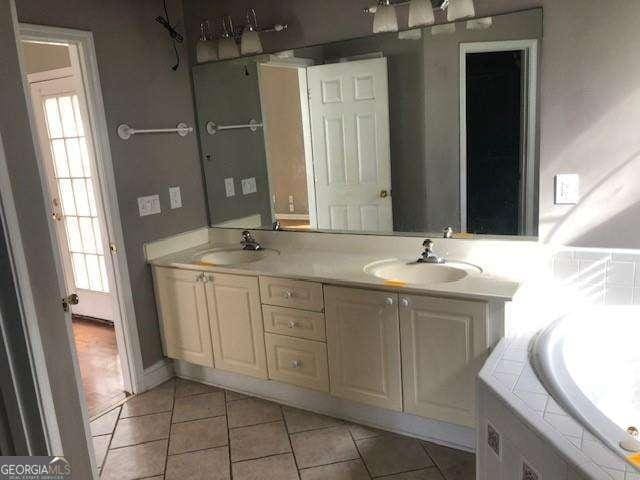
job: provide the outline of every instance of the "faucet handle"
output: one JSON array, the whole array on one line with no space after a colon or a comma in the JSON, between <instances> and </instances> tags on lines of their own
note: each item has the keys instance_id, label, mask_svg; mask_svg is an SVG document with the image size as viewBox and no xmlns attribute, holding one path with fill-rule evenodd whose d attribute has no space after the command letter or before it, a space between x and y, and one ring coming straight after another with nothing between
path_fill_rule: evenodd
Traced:
<instances>
[{"instance_id":1,"label":"faucet handle","mask_svg":"<svg viewBox=\"0 0 640 480\"><path fill-rule=\"evenodd\" d=\"M431 239L425 239L423 243L423 246L427 252L431 253L435 244Z\"/></svg>"},{"instance_id":2,"label":"faucet handle","mask_svg":"<svg viewBox=\"0 0 640 480\"><path fill-rule=\"evenodd\" d=\"M453 229L451 226L447 226L443 231L443 238L447 239L452 238L453 234Z\"/></svg>"}]
</instances>

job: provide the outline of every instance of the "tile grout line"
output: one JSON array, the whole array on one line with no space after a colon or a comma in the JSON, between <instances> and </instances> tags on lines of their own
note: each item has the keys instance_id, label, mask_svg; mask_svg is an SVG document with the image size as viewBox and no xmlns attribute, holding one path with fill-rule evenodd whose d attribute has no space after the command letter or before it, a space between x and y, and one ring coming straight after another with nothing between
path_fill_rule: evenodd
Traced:
<instances>
[{"instance_id":1,"label":"tile grout line","mask_svg":"<svg viewBox=\"0 0 640 480\"><path fill-rule=\"evenodd\" d=\"M162 478L164 479L166 478L168 462L169 458L169 452L171 441L171 435L173 428L173 418L175 407L175 403L176 397L175 397L177 390L177 382L173 378L173 384L171 416L170 415L169 430L169 438L167 441L166 453L165 456L164 469L162 473Z\"/></svg>"},{"instance_id":2,"label":"tile grout line","mask_svg":"<svg viewBox=\"0 0 640 480\"><path fill-rule=\"evenodd\" d=\"M441 476L444 480L448 480L448 478L435 460L431 455L425 445L422 441L418 441L423 449L430 460L432 461L433 465L437 470L440 474ZM449 447L444 447L447 448Z\"/></svg>"},{"instance_id":3,"label":"tile grout line","mask_svg":"<svg viewBox=\"0 0 640 480\"><path fill-rule=\"evenodd\" d=\"M370 479L374 478L361 452L356 439L355 438L350 428L347 427L350 436L355 446L357 452L361 461L364 466L367 473ZM374 438L376 437L372 437L370 438Z\"/></svg>"},{"instance_id":4,"label":"tile grout line","mask_svg":"<svg viewBox=\"0 0 640 480\"><path fill-rule=\"evenodd\" d=\"M110 435L110 438L108 443L106 452L99 468L98 467L99 478L101 478L103 473L107 458L111 449L111 445L119 422L121 413L122 411L122 407L120 407L116 421ZM94 456L95 454L95 448L94 450ZM92 439L93 442L93 436Z\"/></svg>"},{"instance_id":5,"label":"tile grout line","mask_svg":"<svg viewBox=\"0 0 640 480\"><path fill-rule=\"evenodd\" d=\"M225 413L227 432L228 455L229 463L229 476L230 480L233 480L233 464L231 456L231 437L230 432L231 430L229 426L229 406L228 408L229 403L227 400L227 391L226 389L222 391L224 391Z\"/></svg>"},{"instance_id":6,"label":"tile grout line","mask_svg":"<svg viewBox=\"0 0 640 480\"><path fill-rule=\"evenodd\" d=\"M280 404L280 409L283 419L283 423L287 437L291 452L294 462L298 479L300 479L300 470L295 452L293 448L291 436L285 413L284 412L284 408Z\"/></svg>"}]
</instances>

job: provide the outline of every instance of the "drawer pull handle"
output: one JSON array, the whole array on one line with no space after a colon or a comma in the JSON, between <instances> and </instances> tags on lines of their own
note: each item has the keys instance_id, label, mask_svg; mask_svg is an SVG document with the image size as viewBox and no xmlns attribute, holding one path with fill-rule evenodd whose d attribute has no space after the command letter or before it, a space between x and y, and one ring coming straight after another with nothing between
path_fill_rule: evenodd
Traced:
<instances>
[{"instance_id":1,"label":"drawer pull handle","mask_svg":"<svg viewBox=\"0 0 640 480\"><path fill-rule=\"evenodd\" d=\"M293 297L293 292L289 290L286 290L284 293L284 297L287 299L289 299Z\"/></svg>"},{"instance_id":2,"label":"drawer pull handle","mask_svg":"<svg viewBox=\"0 0 640 480\"><path fill-rule=\"evenodd\" d=\"M201 282L205 283L206 281L206 277L204 273L200 273L196 278L196 282Z\"/></svg>"},{"instance_id":3,"label":"drawer pull handle","mask_svg":"<svg viewBox=\"0 0 640 480\"><path fill-rule=\"evenodd\" d=\"M408 299L406 298L402 298L401 301L401 305L406 308L407 307L409 307L410 303Z\"/></svg>"},{"instance_id":4,"label":"drawer pull handle","mask_svg":"<svg viewBox=\"0 0 640 480\"><path fill-rule=\"evenodd\" d=\"M302 366L302 361L300 360L295 360L291 362L291 364L292 368L297 369L301 368Z\"/></svg>"},{"instance_id":5,"label":"drawer pull handle","mask_svg":"<svg viewBox=\"0 0 640 480\"><path fill-rule=\"evenodd\" d=\"M289 321L288 323L288 327L291 329L296 328L298 326L297 322L293 321Z\"/></svg>"},{"instance_id":6,"label":"drawer pull handle","mask_svg":"<svg viewBox=\"0 0 640 480\"><path fill-rule=\"evenodd\" d=\"M393 298L391 297L387 297L385 300L385 304L389 306L393 305L394 303Z\"/></svg>"}]
</instances>

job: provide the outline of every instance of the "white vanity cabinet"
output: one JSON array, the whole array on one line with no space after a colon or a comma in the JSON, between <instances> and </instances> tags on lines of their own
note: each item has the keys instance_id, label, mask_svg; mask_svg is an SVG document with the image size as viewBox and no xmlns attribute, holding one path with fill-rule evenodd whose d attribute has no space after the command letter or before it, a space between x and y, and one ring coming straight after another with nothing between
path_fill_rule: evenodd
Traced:
<instances>
[{"instance_id":1,"label":"white vanity cabinet","mask_svg":"<svg viewBox=\"0 0 640 480\"><path fill-rule=\"evenodd\" d=\"M412 295L400 295L400 322L402 354L403 399L405 412L467 426L475 426L475 379L485 360L489 349L487 330L488 304L483 302L468 301Z\"/></svg>"},{"instance_id":2,"label":"white vanity cabinet","mask_svg":"<svg viewBox=\"0 0 640 480\"><path fill-rule=\"evenodd\" d=\"M166 357L184 360L195 364L213 367L214 363L207 303L203 273L191 270L183 270L171 268L153 267L156 299L163 335L163 344Z\"/></svg>"},{"instance_id":3,"label":"white vanity cabinet","mask_svg":"<svg viewBox=\"0 0 640 480\"><path fill-rule=\"evenodd\" d=\"M386 292L330 286L325 286L326 326L331 392L335 396L397 411L402 411L401 361L398 308L397 306L398 294Z\"/></svg>"},{"instance_id":4,"label":"white vanity cabinet","mask_svg":"<svg viewBox=\"0 0 640 480\"><path fill-rule=\"evenodd\" d=\"M154 281L166 357L260 378L267 378L267 369L264 334L261 310L258 279L250 276L210 273L172 268L154 267Z\"/></svg>"}]
</instances>

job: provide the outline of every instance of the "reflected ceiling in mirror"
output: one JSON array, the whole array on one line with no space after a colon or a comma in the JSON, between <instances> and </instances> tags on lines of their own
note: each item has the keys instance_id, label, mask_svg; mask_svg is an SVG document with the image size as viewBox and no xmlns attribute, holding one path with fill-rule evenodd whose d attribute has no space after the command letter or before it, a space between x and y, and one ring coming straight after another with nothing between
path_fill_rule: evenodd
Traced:
<instances>
[{"instance_id":1,"label":"reflected ceiling in mirror","mask_svg":"<svg viewBox=\"0 0 640 480\"><path fill-rule=\"evenodd\" d=\"M208 63L193 67L193 80L211 227L270 228L276 220L285 229L292 229L386 234L440 232L449 225L455 232L473 235L538 235L538 142L537 99L540 57L538 46L542 36L542 9L511 14L366 37L291 50L287 52Z\"/></svg>"}]
</instances>

